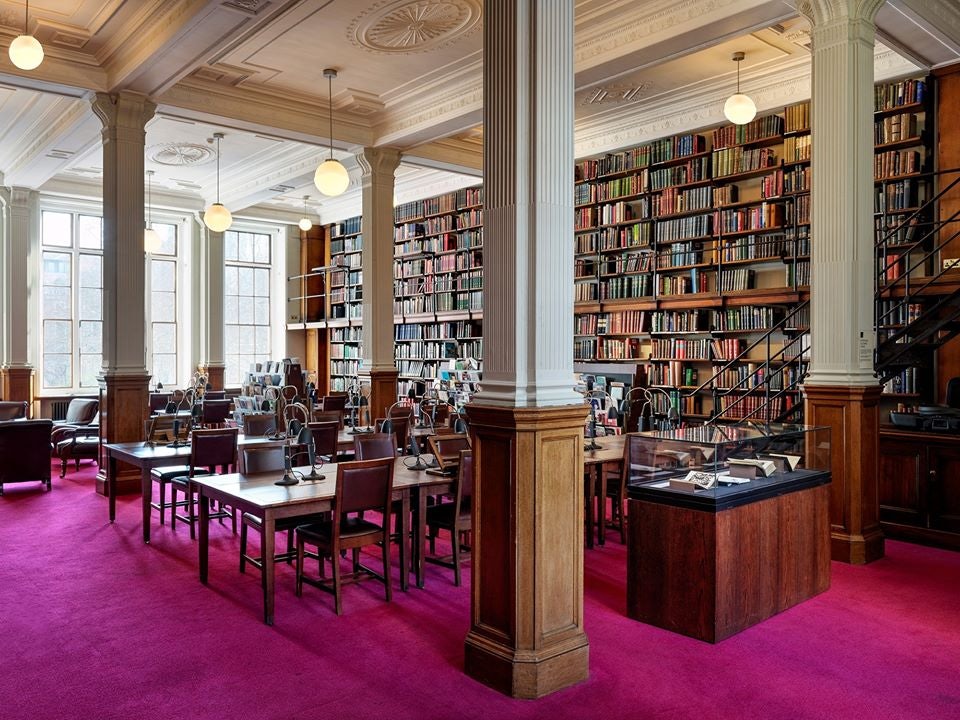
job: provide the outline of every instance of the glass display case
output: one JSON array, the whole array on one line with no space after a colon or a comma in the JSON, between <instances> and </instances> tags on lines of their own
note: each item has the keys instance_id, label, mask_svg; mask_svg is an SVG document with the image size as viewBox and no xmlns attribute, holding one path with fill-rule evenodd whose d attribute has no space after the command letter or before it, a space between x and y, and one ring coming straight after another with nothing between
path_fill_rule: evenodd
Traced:
<instances>
[{"instance_id":1,"label":"glass display case","mask_svg":"<svg viewBox=\"0 0 960 720\"><path fill-rule=\"evenodd\" d=\"M722 509L822 483L830 478L830 427L753 423L733 425L705 425L680 429L630 434L625 439L624 461L629 465L628 496L685 506Z\"/></svg>"}]
</instances>

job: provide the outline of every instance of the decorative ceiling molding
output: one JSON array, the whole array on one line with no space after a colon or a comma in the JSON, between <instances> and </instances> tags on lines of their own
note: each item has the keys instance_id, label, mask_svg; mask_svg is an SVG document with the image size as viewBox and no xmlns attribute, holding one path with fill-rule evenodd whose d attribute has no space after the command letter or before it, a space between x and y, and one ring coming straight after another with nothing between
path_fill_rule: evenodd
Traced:
<instances>
[{"instance_id":1,"label":"decorative ceiling molding","mask_svg":"<svg viewBox=\"0 0 960 720\"><path fill-rule=\"evenodd\" d=\"M167 166L200 166L211 162L216 159L216 150L212 147L190 142L169 142L151 146L146 149L146 156L150 161Z\"/></svg>"},{"instance_id":2,"label":"decorative ceiling molding","mask_svg":"<svg viewBox=\"0 0 960 720\"><path fill-rule=\"evenodd\" d=\"M410 54L426 52L449 46L479 28L482 15L482 6L479 0L389 0L376 4L357 16L348 27L347 36L352 44L366 51L381 54Z\"/></svg>"},{"instance_id":3,"label":"decorative ceiling molding","mask_svg":"<svg viewBox=\"0 0 960 720\"><path fill-rule=\"evenodd\" d=\"M271 5L270 0L228 0L222 3L224 7L240 11L250 15L256 16Z\"/></svg>"},{"instance_id":4,"label":"decorative ceiling molding","mask_svg":"<svg viewBox=\"0 0 960 720\"><path fill-rule=\"evenodd\" d=\"M586 106L595 105L634 103L644 99L656 89L654 84L648 80L627 85L619 85L595 86L576 93L577 104Z\"/></svg>"}]
</instances>

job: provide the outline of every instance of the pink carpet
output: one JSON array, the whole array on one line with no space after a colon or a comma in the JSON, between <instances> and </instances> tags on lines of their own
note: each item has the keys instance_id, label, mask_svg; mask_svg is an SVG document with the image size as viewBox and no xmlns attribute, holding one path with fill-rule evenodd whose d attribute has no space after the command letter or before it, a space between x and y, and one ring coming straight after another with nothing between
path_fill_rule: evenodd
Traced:
<instances>
[{"instance_id":1,"label":"pink carpet","mask_svg":"<svg viewBox=\"0 0 960 720\"><path fill-rule=\"evenodd\" d=\"M292 568L279 568L275 628L262 625L259 576L237 573L238 538L225 526L212 529L210 586L198 582L196 548L183 525L175 534L154 524L153 545L144 547L140 538L138 497L121 498L116 525L107 523L107 501L92 491L94 468L86 466L44 492L34 485L8 485L0 506L0 714L4 720L60 718L475 718L960 718L960 554L888 541L886 558L867 567L833 566L833 586L829 592L714 646L646 626L625 617L625 550L610 532L607 546L585 552L585 628L590 640L590 679L539 701L513 701L469 679L462 673L463 639L468 629L469 587L453 588L451 571L429 565L425 590L395 591L394 602L385 604L379 584L368 582L345 588L345 616L336 618L329 595L309 587L296 599Z\"/></svg>"}]
</instances>

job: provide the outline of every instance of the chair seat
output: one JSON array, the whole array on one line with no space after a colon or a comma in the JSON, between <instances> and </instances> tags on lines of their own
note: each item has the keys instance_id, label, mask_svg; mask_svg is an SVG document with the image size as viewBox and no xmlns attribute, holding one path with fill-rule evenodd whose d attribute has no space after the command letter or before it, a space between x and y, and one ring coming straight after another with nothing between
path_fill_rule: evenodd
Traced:
<instances>
[{"instance_id":1,"label":"chair seat","mask_svg":"<svg viewBox=\"0 0 960 720\"><path fill-rule=\"evenodd\" d=\"M340 537L344 539L360 537L369 534L377 533L382 531L382 526L359 518L348 517L341 521L341 528ZM301 525L297 529L298 534L307 541L314 543L318 541L328 545L332 536L332 522L321 522Z\"/></svg>"},{"instance_id":2,"label":"chair seat","mask_svg":"<svg viewBox=\"0 0 960 720\"><path fill-rule=\"evenodd\" d=\"M154 479L161 480L165 482L169 482L174 478L189 474L190 468L191 467L182 465L180 466L170 466L154 468L152 469L151 474Z\"/></svg>"},{"instance_id":3,"label":"chair seat","mask_svg":"<svg viewBox=\"0 0 960 720\"><path fill-rule=\"evenodd\" d=\"M72 458L90 458L97 457L99 449L99 437L81 437L75 439L61 440L56 447L56 452L57 456L62 458L66 455Z\"/></svg>"},{"instance_id":4,"label":"chair seat","mask_svg":"<svg viewBox=\"0 0 960 720\"><path fill-rule=\"evenodd\" d=\"M275 530L280 531L287 530L301 526L311 524L318 524L323 522L322 513L308 516L297 516L284 518L280 518L275 521ZM242 520L243 522L262 530L262 519L249 513L243 513Z\"/></svg>"},{"instance_id":5,"label":"chair seat","mask_svg":"<svg viewBox=\"0 0 960 720\"><path fill-rule=\"evenodd\" d=\"M182 487L187 487L192 479L202 477L207 477L211 476L211 473L198 473L192 476L181 474L177 476L169 478L168 481L173 484Z\"/></svg>"},{"instance_id":6,"label":"chair seat","mask_svg":"<svg viewBox=\"0 0 960 720\"><path fill-rule=\"evenodd\" d=\"M435 525L446 528L450 528L454 527L455 515L455 503L450 502L440 504L427 507L426 522L429 525ZM461 509L458 526L469 526L471 518L470 508Z\"/></svg>"}]
</instances>

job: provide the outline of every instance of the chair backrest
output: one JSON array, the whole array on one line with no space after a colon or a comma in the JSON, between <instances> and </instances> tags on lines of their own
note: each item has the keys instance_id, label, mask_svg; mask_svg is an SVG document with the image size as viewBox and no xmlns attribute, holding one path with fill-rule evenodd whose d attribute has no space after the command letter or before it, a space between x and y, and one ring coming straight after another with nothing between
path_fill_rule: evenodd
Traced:
<instances>
[{"instance_id":1,"label":"chair backrest","mask_svg":"<svg viewBox=\"0 0 960 720\"><path fill-rule=\"evenodd\" d=\"M960 408L960 377L953 377L948 380L945 395L945 403L948 407L955 408Z\"/></svg>"},{"instance_id":2,"label":"chair backrest","mask_svg":"<svg viewBox=\"0 0 960 720\"><path fill-rule=\"evenodd\" d=\"M203 401L212 400L221 400L226 399L226 392L223 390L206 390L203 395Z\"/></svg>"},{"instance_id":3,"label":"chair backrest","mask_svg":"<svg viewBox=\"0 0 960 720\"><path fill-rule=\"evenodd\" d=\"M354 436L354 451L356 460L366 460L382 458L396 458L396 436L391 433L362 433Z\"/></svg>"},{"instance_id":4,"label":"chair backrest","mask_svg":"<svg viewBox=\"0 0 960 720\"><path fill-rule=\"evenodd\" d=\"M183 411L178 414L161 413L150 417L146 422L145 436L147 441L160 442L166 442L173 439L173 428L174 420L179 420L178 434L181 439L186 439L191 425L189 413Z\"/></svg>"},{"instance_id":5,"label":"chair backrest","mask_svg":"<svg viewBox=\"0 0 960 720\"><path fill-rule=\"evenodd\" d=\"M99 403L97 399L79 398L73 398L69 403L66 414L65 422L71 424L86 424L92 421L99 408Z\"/></svg>"},{"instance_id":6,"label":"chair backrest","mask_svg":"<svg viewBox=\"0 0 960 720\"><path fill-rule=\"evenodd\" d=\"M243 448L244 474L251 474L283 471L285 467L284 447L279 445L270 447Z\"/></svg>"},{"instance_id":7,"label":"chair backrest","mask_svg":"<svg viewBox=\"0 0 960 720\"><path fill-rule=\"evenodd\" d=\"M50 480L51 449L50 439L53 425L50 419L22 420L0 422L0 483L34 480Z\"/></svg>"},{"instance_id":8,"label":"chair backrest","mask_svg":"<svg viewBox=\"0 0 960 720\"><path fill-rule=\"evenodd\" d=\"M461 515L471 507L474 486L473 463L472 450L460 450L460 454L456 500L457 513Z\"/></svg>"},{"instance_id":9,"label":"chair backrest","mask_svg":"<svg viewBox=\"0 0 960 720\"><path fill-rule=\"evenodd\" d=\"M327 395L322 397L320 409L325 412L332 411L343 412L345 408L348 399L348 395L338 395Z\"/></svg>"},{"instance_id":10,"label":"chair backrest","mask_svg":"<svg viewBox=\"0 0 960 720\"><path fill-rule=\"evenodd\" d=\"M217 400L205 398L202 403L202 422L206 424L209 423L223 423L230 415L230 409L232 401L224 399Z\"/></svg>"},{"instance_id":11,"label":"chair backrest","mask_svg":"<svg viewBox=\"0 0 960 720\"><path fill-rule=\"evenodd\" d=\"M339 422L335 420L324 422L310 422L306 424L311 431L313 439L316 456L325 456L331 459L335 460L337 455L337 447L339 436Z\"/></svg>"},{"instance_id":12,"label":"chair backrest","mask_svg":"<svg viewBox=\"0 0 960 720\"><path fill-rule=\"evenodd\" d=\"M395 436L398 443L398 447L406 447L409 438L410 418L410 414L398 416L391 416L390 420L393 427L392 431ZM374 425L378 432L383 432L383 428L386 421L384 418L377 418ZM408 412L410 408L405 408Z\"/></svg>"},{"instance_id":13,"label":"chair backrest","mask_svg":"<svg viewBox=\"0 0 960 720\"><path fill-rule=\"evenodd\" d=\"M149 398L149 409L151 414L163 411L172 397L171 393L164 393L150 393Z\"/></svg>"},{"instance_id":14,"label":"chair backrest","mask_svg":"<svg viewBox=\"0 0 960 720\"><path fill-rule=\"evenodd\" d=\"M27 414L28 404L26 401L0 401L0 421L19 419L26 418Z\"/></svg>"},{"instance_id":15,"label":"chair backrest","mask_svg":"<svg viewBox=\"0 0 960 720\"><path fill-rule=\"evenodd\" d=\"M317 422L337 422L339 425L342 414L340 411L328 411L315 409L312 414L312 421Z\"/></svg>"},{"instance_id":16,"label":"chair backrest","mask_svg":"<svg viewBox=\"0 0 960 720\"><path fill-rule=\"evenodd\" d=\"M371 510L381 512L388 516L391 501L394 461L392 457L371 460L347 462L337 464L337 474L335 504L332 511L338 527L341 514Z\"/></svg>"},{"instance_id":17,"label":"chair backrest","mask_svg":"<svg viewBox=\"0 0 960 720\"><path fill-rule=\"evenodd\" d=\"M430 449L441 469L445 470L454 467L459 464L461 450L470 450L469 437L464 434L446 434L442 435L431 435L428 439Z\"/></svg>"},{"instance_id":18,"label":"chair backrest","mask_svg":"<svg viewBox=\"0 0 960 720\"><path fill-rule=\"evenodd\" d=\"M273 413L248 413L243 415L243 422L244 434L250 436L263 436L274 433L277 430L276 417Z\"/></svg>"},{"instance_id":19,"label":"chair backrest","mask_svg":"<svg viewBox=\"0 0 960 720\"><path fill-rule=\"evenodd\" d=\"M238 428L220 428L212 429L193 430L191 444L190 475L195 474L197 468L236 466L238 432Z\"/></svg>"}]
</instances>

